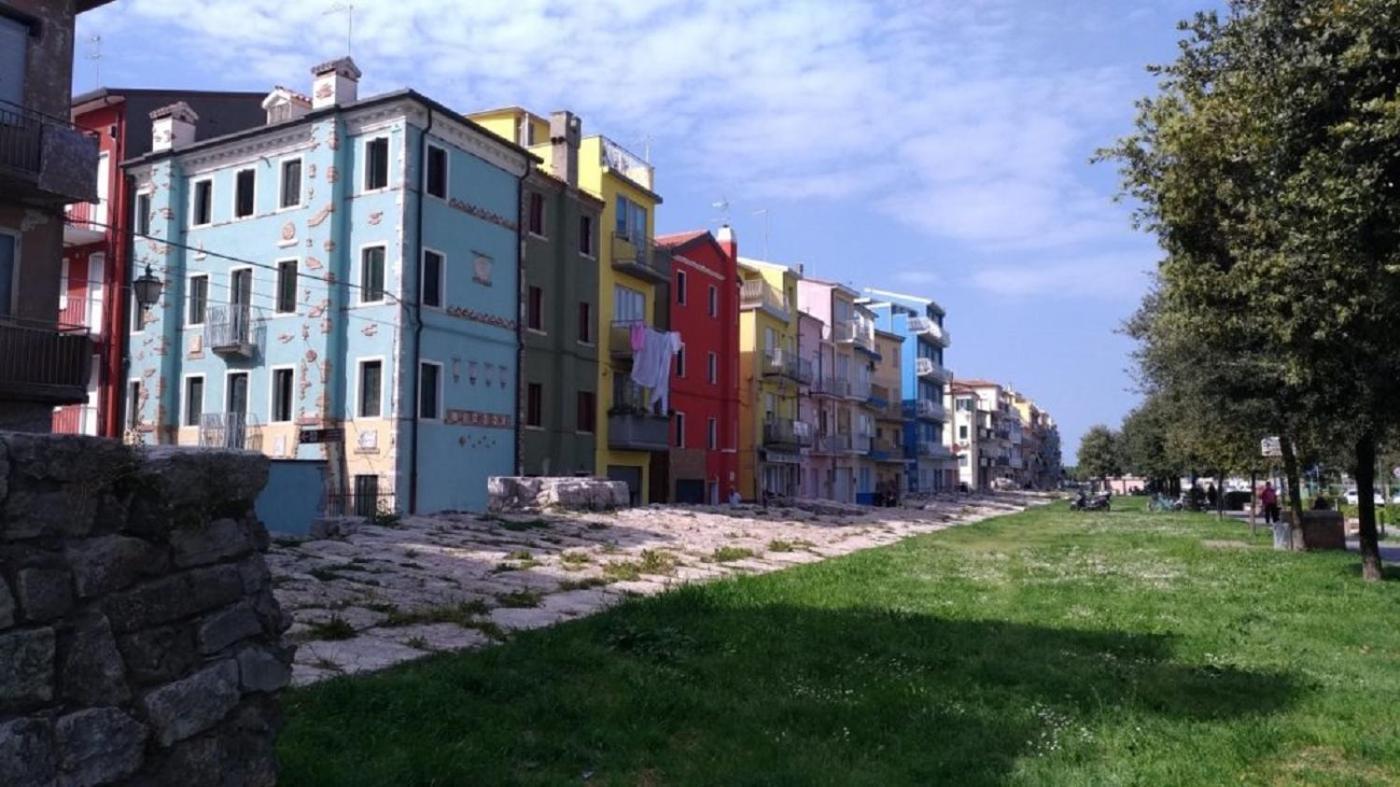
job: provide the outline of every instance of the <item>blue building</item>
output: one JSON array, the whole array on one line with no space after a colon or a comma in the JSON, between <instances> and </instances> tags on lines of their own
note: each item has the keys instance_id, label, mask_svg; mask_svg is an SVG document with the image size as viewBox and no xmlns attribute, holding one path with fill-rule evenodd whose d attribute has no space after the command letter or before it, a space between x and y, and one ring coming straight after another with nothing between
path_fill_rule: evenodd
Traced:
<instances>
[{"instance_id":1,"label":"blue building","mask_svg":"<svg viewBox=\"0 0 1400 787\"><path fill-rule=\"evenodd\" d=\"M951 371L944 366L944 351L950 344L950 338L943 326L945 311L930 299L878 290L866 290L873 297L865 305L875 313L877 326L881 329L904 337L900 369L904 409L904 447L909 491L925 494L955 489L957 485L957 466L948 444L945 393L953 378Z\"/></svg>"},{"instance_id":2,"label":"blue building","mask_svg":"<svg viewBox=\"0 0 1400 787\"><path fill-rule=\"evenodd\" d=\"M517 460L517 390L521 184L533 157L434 101L408 90L358 100L359 69L346 57L314 68L311 97L278 87L266 98L267 125L194 143L197 116L183 103L152 112L153 151L124 165L135 186L134 269L139 276L147 266L165 284L160 301L130 325L127 433L133 441L246 448L275 457L325 461L330 507L418 512L484 508L487 476L514 473Z\"/></svg>"}]
</instances>

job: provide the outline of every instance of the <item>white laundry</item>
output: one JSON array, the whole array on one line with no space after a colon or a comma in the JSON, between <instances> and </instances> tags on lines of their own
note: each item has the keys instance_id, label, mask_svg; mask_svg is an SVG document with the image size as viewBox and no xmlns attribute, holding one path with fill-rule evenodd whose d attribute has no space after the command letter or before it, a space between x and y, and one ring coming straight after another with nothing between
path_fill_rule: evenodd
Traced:
<instances>
[{"instance_id":1,"label":"white laundry","mask_svg":"<svg viewBox=\"0 0 1400 787\"><path fill-rule=\"evenodd\" d=\"M678 332L663 333L647 327L642 348L634 357L631 380L640 386L649 389L651 393L648 403L648 408L654 408L659 400L662 413L668 412L669 400L669 382L672 358L684 345Z\"/></svg>"}]
</instances>

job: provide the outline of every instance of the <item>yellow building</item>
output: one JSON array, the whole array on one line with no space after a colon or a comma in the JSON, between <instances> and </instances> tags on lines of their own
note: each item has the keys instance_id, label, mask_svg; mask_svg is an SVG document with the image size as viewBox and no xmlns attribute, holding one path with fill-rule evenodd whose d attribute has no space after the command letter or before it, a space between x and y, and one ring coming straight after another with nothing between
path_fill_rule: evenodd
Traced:
<instances>
[{"instance_id":1,"label":"yellow building","mask_svg":"<svg viewBox=\"0 0 1400 787\"><path fill-rule=\"evenodd\" d=\"M797 274L786 266L742 257L738 260L741 283L739 348L740 356L740 417L738 441L739 490L748 499L760 499L762 495L795 496L799 495L801 450L811 446L811 426L798 420L798 386L811 378L810 364L800 359L797 350Z\"/></svg>"},{"instance_id":2,"label":"yellow building","mask_svg":"<svg viewBox=\"0 0 1400 787\"><path fill-rule=\"evenodd\" d=\"M669 257L654 245L655 209L663 200L654 190L654 167L605 136L582 136L577 155L577 183L581 189L603 200L602 226L591 229L599 258L599 287L596 320L600 363L596 402L596 473L629 483L635 503L663 500L670 435L669 415L648 403L649 395L631 381L632 351L628 337L634 323L664 331L668 329L667 310L671 265ZM550 138L548 120L516 106L473 114L469 117L490 131L523 146L548 161L551 145L565 143Z\"/></svg>"},{"instance_id":3,"label":"yellow building","mask_svg":"<svg viewBox=\"0 0 1400 787\"><path fill-rule=\"evenodd\" d=\"M875 464L877 494L900 495L907 487L901 362L903 335L877 329L874 332L874 348L879 357L875 360L868 404L874 412L875 428L870 454Z\"/></svg>"}]
</instances>

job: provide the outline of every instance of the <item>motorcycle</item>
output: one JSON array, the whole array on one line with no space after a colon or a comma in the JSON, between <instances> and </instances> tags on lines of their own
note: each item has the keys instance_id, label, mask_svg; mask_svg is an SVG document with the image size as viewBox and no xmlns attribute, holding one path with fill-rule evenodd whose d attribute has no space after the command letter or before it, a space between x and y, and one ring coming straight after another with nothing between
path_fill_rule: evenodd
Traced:
<instances>
[{"instance_id":1,"label":"motorcycle","mask_svg":"<svg viewBox=\"0 0 1400 787\"><path fill-rule=\"evenodd\" d=\"M1081 495L1070 503L1071 510L1086 511L1106 511L1111 510L1111 496L1107 494L1100 494L1090 498Z\"/></svg>"}]
</instances>

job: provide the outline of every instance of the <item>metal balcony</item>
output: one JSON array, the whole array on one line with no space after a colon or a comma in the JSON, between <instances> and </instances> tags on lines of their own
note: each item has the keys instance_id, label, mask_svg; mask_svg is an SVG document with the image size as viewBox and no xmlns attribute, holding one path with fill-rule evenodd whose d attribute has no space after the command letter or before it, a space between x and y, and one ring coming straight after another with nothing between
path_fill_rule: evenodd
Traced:
<instances>
[{"instance_id":1,"label":"metal balcony","mask_svg":"<svg viewBox=\"0 0 1400 787\"><path fill-rule=\"evenodd\" d=\"M945 348L950 345L950 336L937 322L925 317L910 317L907 323L909 331L914 335L928 338L940 346Z\"/></svg>"},{"instance_id":2,"label":"metal balcony","mask_svg":"<svg viewBox=\"0 0 1400 787\"><path fill-rule=\"evenodd\" d=\"M951 458L952 454L948 447L939 442L933 441L920 441L916 447L916 453L919 458L934 459L944 459Z\"/></svg>"},{"instance_id":3,"label":"metal balcony","mask_svg":"<svg viewBox=\"0 0 1400 787\"><path fill-rule=\"evenodd\" d=\"M895 462L902 462L904 458L902 446L896 441L886 438L874 438L871 443L870 457L876 461Z\"/></svg>"},{"instance_id":4,"label":"metal balcony","mask_svg":"<svg viewBox=\"0 0 1400 787\"><path fill-rule=\"evenodd\" d=\"M787 322L790 318L790 306L783 292L777 288L760 279L744 281L741 285L740 302L741 309L762 309L780 321Z\"/></svg>"},{"instance_id":5,"label":"metal balcony","mask_svg":"<svg viewBox=\"0 0 1400 787\"><path fill-rule=\"evenodd\" d=\"M931 359L921 357L916 359L916 376L935 382L950 383L953 378L952 372Z\"/></svg>"},{"instance_id":6,"label":"metal balcony","mask_svg":"<svg viewBox=\"0 0 1400 787\"><path fill-rule=\"evenodd\" d=\"M863 379L856 379L848 382L847 398L855 400L864 401L868 400L870 396L870 384L869 380Z\"/></svg>"},{"instance_id":7,"label":"metal balcony","mask_svg":"<svg viewBox=\"0 0 1400 787\"><path fill-rule=\"evenodd\" d=\"M243 304L232 304L224 306L208 306L204 330L204 345L216 354L249 358L253 357L255 345L254 317L250 306Z\"/></svg>"},{"instance_id":8,"label":"metal balcony","mask_svg":"<svg viewBox=\"0 0 1400 787\"><path fill-rule=\"evenodd\" d=\"M764 351L762 362L762 372L763 376L771 377L778 376L787 378L803 384L810 384L812 380L812 365L810 360L797 357L792 351L779 348Z\"/></svg>"},{"instance_id":9,"label":"metal balcony","mask_svg":"<svg viewBox=\"0 0 1400 787\"><path fill-rule=\"evenodd\" d=\"M627 379L617 380L615 386L613 404L608 413L608 445L615 450L652 451L669 451L671 437L670 419L668 415L658 414L649 405L646 390Z\"/></svg>"},{"instance_id":10,"label":"metal balcony","mask_svg":"<svg viewBox=\"0 0 1400 787\"><path fill-rule=\"evenodd\" d=\"M810 392L814 395L819 396L843 398L849 395L849 381L840 378L830 377L821 377L813 380Z\"/></svg>"},{"instance_id":11,"label":"metal balcony","mask_svg":"<svg viewBox=\"0 0 1400 787\"><path fill-rule=\"evenodd\" d=\"M885 386L874 384L870 384L867 403L877 410L883 412L889 405L891 398L890 390Z\"/></svg>"},{"instance_id":12,"label":"metal balcony","mask_svg":"<svg viewBox=\"0 0 1400 787\"><path fill-rule=\"evenodd\" d=\"M777 418L766 421L763 425L763 440L765 447L790 450L811 446L813 438L813 431L810 424L790 419Z\"/></svg>"},{"instance_id":13,"label":"metal balcony","mask_svg":"<svg viewBox=\"0 0 1400 787\"><path fill-rule=\"evenodd\" d=\"M944 405L931 399L916 399L914 411L917 418L929 420L946 420L946 409Z\"/></svg>"},{"instance_id":14,"label":"metal balcony","mask_svg":"<svg viewBox=\"0 0 1400 787\"><path fill-rule=\"evenodd\" d=\"M614 232L612 236L612 265L614 270L658 283L669 283L671 275L671 253L667 249L656 246L652 240L645 238L633 238Z\"/></svg>"},{"instance_id":15,"label":"metal balcony","mask_svg":"<svg viewBox=\"0 0 1400 787\"><path fill-rule=\"evenodd\" d=\"M48 205L95 201L97 197L98 138L94 133L74 126L65 119L51 117L11 103L0 101L0 194L17 201Z\"/></svg>"},{"instance_id":16,"label":"metal balcony","mask_svg":"<svg viewBox=\"0 0 1400 787\"><path fill-rule=\"evenodd\" d=\"M638 325L644 328L649 325L645 320L614 320L609 327L608 346L610 356L616 359L631 359L634 354L631 345L631 332L633 325Z\"/></svg>"},{"instance_id":17,"label":"metal balcony","mask_svg":"<svg viewBox=\"0 0 1400 787\"><path fill-rule=\"evenodd\" d=\"M854 434L850 436L850 441L849 452L857 454L867 454L871 452L872 438L871 434Z\"/></svg>"},{"instance_id":18,"label":"metal balcony","mask_svg":"<svg viewBox=\"0 0 1400 787\"><path fill-rule=\"evenodd\" d=\"M93 347L87 329L81 327L3 319L0 323L0 399L60 404L76 404L86 402Z\"/></svg>"},{"instance_id":19,"label":"metal balcony","mask_svg":"<svg viewBox=\"0 0 1400 787\"><path fill-rule=\"evenodd\" d=\"M228 413L206 413L201 416L199 430L199 443L200 447L234 450L260 451L262 443L262 431L260 422L254 414L230 412Z\"/></svg>"}]
</instances>

